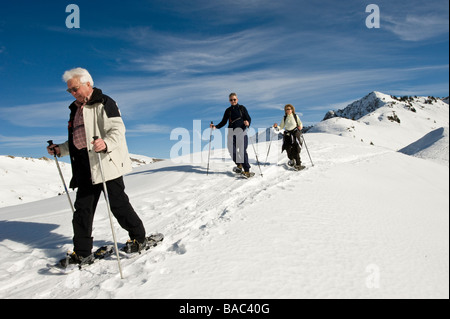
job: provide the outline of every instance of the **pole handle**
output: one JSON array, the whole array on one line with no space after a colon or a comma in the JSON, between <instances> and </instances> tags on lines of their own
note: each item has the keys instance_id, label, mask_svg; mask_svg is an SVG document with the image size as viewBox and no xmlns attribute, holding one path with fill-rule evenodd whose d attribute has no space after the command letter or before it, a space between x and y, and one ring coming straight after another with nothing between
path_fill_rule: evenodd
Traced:
<instances>
[{"instance_id":1,"label":"pole handle","mask_svg":"<svg viewBox=\"0 0 450 319\"><path fill-rule=\"evenodd\" d=\"M49 149L55 153L53 154L56 159L56 157L57 155L55 151L55 148L54 147ZM48 140L47 142L49 145L50 146L54 144L53 141L54 140Z\"/></svg>"}]
</instances>

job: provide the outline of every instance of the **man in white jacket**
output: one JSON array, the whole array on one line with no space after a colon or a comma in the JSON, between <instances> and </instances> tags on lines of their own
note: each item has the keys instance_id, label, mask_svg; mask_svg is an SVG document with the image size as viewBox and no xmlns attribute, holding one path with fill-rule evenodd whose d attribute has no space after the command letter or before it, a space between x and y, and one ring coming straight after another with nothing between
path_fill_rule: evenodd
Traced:
<instances>
[{"instance_id":1,"label":"man in white jacket","mask_svg":"<svg viewBox=\"0 0 450 319\"><path fill-rule=\"evenodd\" d=\"M68 128L69 138L64 144L47 146L48 154L60 156L70 155L71 159L73 176L69 186L74 189L78 188L75 204L75 212L73 217L74 243L74 252L71 256L70 263L80 263L82 259L91 255L93 245L92 226L96 207L103 188L100 167L97 153L100 153L103 168L112 212L123 229L128 231L133 246L132 250L139 251L145 244L146 238L145 229L141 220L134 210L125 191L123 175L132 171L125 135L125 128L117 103L108 96L103 94L101 90L93 87L93 80L87 69L77 68L65 72L63 78L68 87L67 91L76 99L69 107L71 112ZM97 140L93 140L93 136L100 136Z\"/></svg>"}]
</instances>

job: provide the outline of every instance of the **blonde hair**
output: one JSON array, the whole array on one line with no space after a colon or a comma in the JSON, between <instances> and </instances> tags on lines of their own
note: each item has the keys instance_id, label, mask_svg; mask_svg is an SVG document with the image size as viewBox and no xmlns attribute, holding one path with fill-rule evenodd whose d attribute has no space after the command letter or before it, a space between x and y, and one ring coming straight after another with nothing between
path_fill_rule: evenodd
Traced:
<instances>
[{"instance_id":1,"label":"blonde hair","mask_svg":"<svg viewBox=\"0 0 450 319\"><path fill-rule=\"evenodd\" d=\"M286 115L287 113L287 108L291 108L292 109L292 113L295 113L295 107L291 104L287 104L287 106L286 104L284 108Z\"/></svg>"}]
</instances>

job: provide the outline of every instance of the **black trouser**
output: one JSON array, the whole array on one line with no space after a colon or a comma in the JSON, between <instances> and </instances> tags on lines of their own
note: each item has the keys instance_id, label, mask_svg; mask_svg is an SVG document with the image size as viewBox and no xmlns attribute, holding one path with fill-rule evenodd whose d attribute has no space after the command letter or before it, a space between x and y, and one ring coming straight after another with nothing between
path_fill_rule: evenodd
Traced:
<instances>
[{"instance_id":1,"label":"black trouser","mask_svg":"<svg viewBox=\"0 0 450 319\"><path fill-rule=\"evenodd\" d=\"M291 161L295 161L295 165L301 165L300 153L302 144L301 141L301 135L300 131L296 129L297 130L286 132L285 131L283 149L285 149L287 153L288 157Z\"/></svg>"},{"instance_id":2,"label":"black trouser","mask_svg":"<svg viewBox=\"0 0 450 319\"><path fill-rule=\"evenodd\" d=\"M75 204L75 211L72 222L73 226L74 234L73 240L74 244L74 251L80 256L85 257L91 254L93 243L92 230L95 211L101 194L103 190L103 184L93 185L90 178L90 170L86 172L87 166L83 164L84 170L78 172L78 189ZM140 242L143 242L145 238L145 229L141 220L134 210L125 191L125 186L123 180L123 176L106 182L110 205L112 213L117 220L121 227L128 231L131 240L135 239ZM78 160L87 159L83 154Z\"/></svg>"}]
</instances>

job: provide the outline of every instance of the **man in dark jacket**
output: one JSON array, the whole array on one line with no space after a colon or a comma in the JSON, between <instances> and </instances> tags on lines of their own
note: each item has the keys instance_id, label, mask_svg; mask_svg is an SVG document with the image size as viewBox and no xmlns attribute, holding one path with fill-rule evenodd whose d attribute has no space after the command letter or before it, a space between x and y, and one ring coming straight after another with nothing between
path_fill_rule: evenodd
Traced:
<instances>
[{"instance_id":1,"label":"man in dark jacket","mask_svg":"<svg viewBox=\"0 0 450 319\"><path fill-rule=\"evenodd\" d=\"M229 100L231 105L225 112L222 121L217 125L210 124L212 129L220 129L228 123L228 149L233 160L237 166L236 172L244 170L243 174L250 178L250 168L247 151L248 143L247 129L251 123L251 118L246 108L238 103L238 98L236 93L231 93L229 96Z\"/></svg>"}]
</instances>

